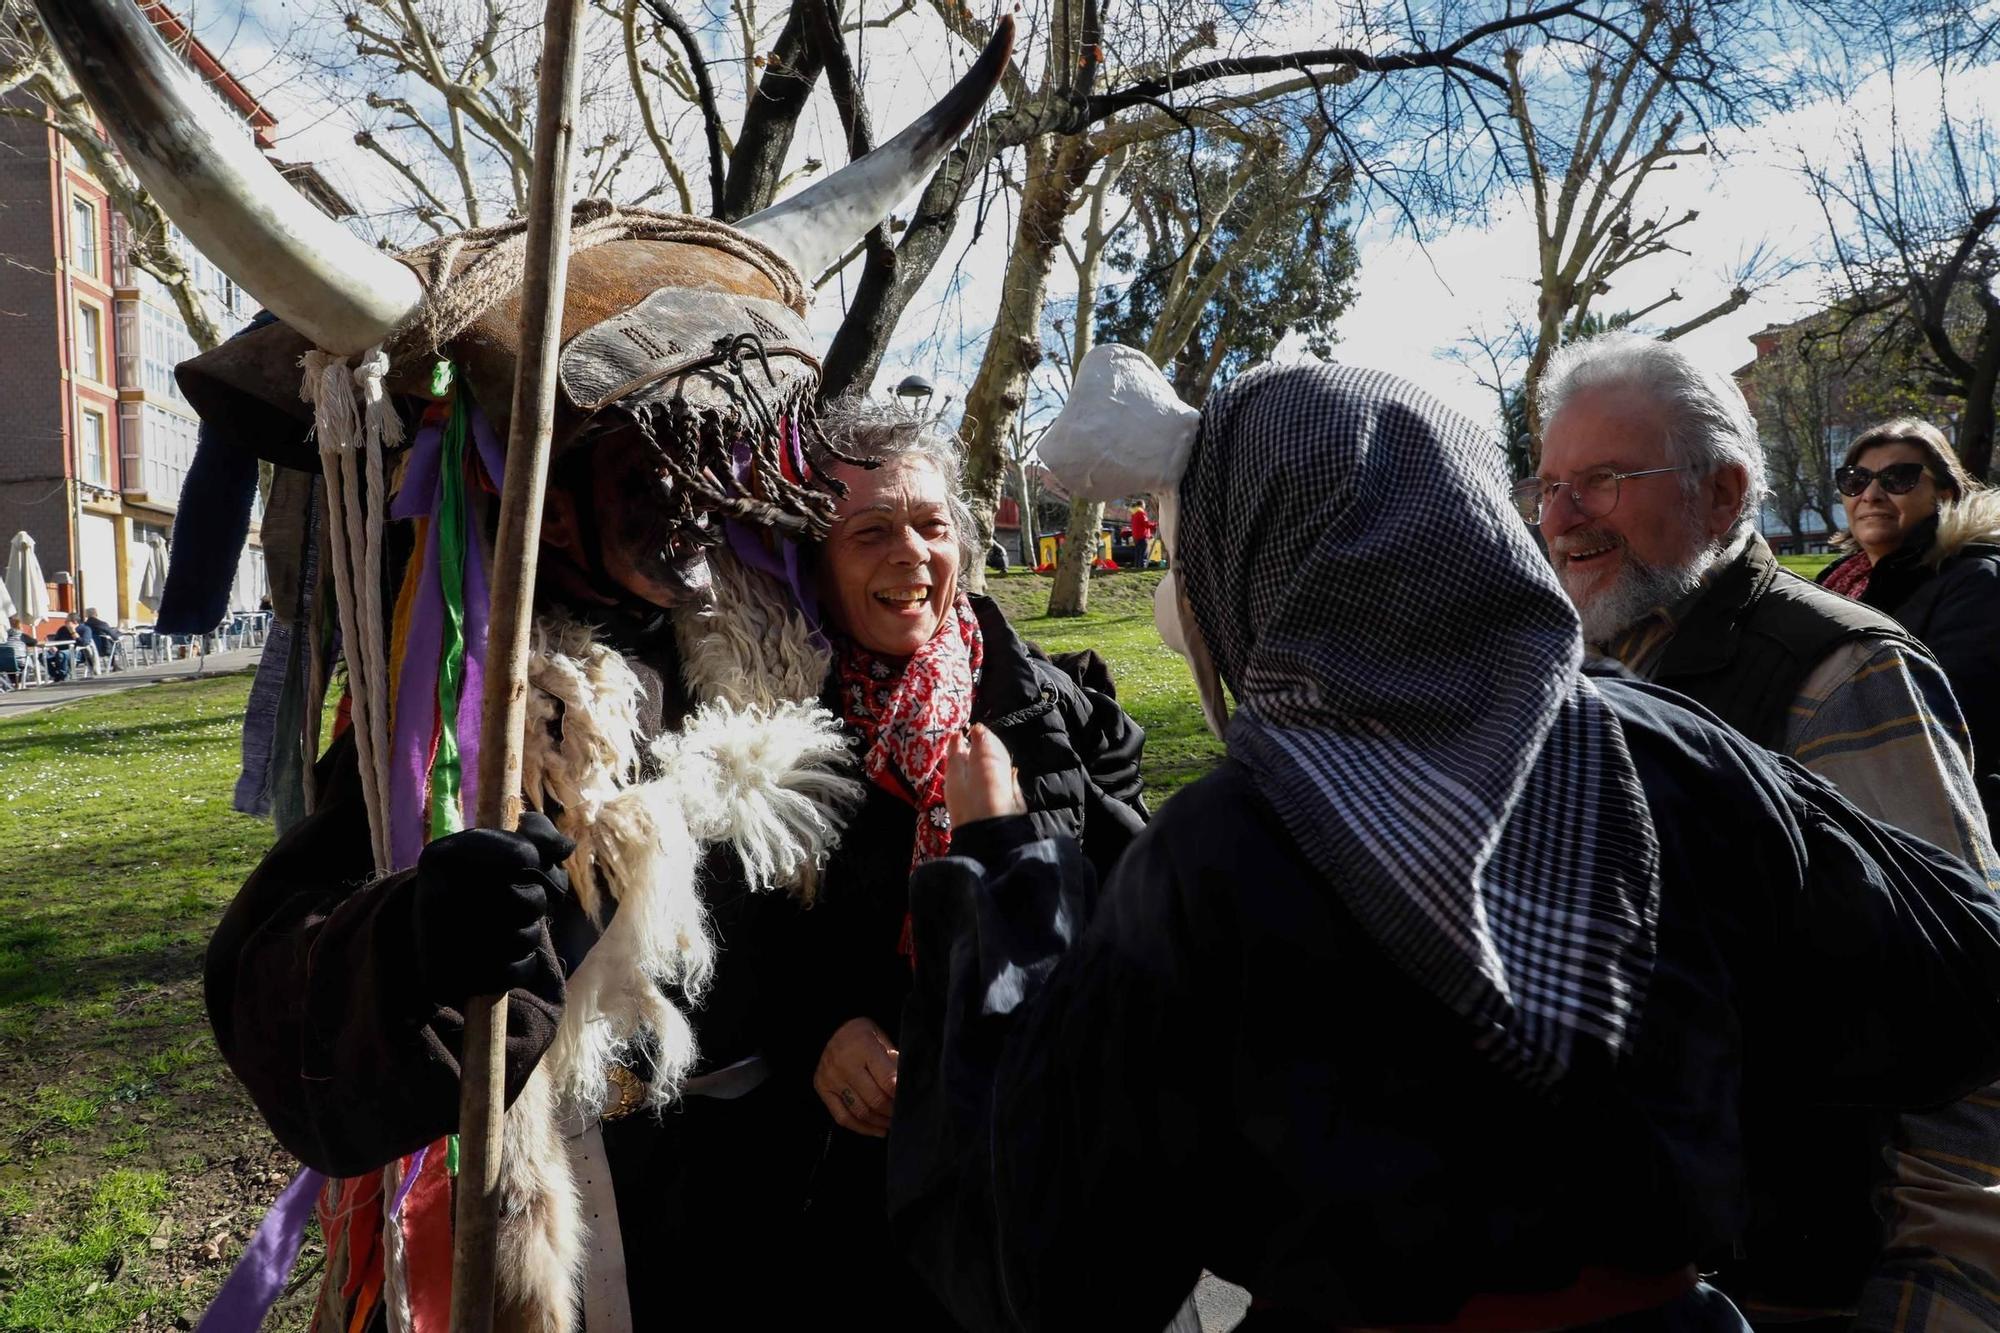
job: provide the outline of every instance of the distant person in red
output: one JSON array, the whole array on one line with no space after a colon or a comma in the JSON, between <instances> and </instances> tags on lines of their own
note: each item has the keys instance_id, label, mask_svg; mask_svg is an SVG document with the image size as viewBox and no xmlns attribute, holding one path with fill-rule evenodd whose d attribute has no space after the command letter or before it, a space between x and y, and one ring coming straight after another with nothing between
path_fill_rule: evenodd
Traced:
<instances>
[{"instance_id":1,"label":"distant person in red","mask_svg":"<svg viewBox=\"0 0 2000 1333\"><path fill-rule=\"evenodd\" d=\"M1129 518L1131 539L1140 549L1141 568L1150 568L1152 563L1150 556L1150 544L1159 527L1148 514L1142 503L1131 507Z\"/></svg>"}]
</instances>

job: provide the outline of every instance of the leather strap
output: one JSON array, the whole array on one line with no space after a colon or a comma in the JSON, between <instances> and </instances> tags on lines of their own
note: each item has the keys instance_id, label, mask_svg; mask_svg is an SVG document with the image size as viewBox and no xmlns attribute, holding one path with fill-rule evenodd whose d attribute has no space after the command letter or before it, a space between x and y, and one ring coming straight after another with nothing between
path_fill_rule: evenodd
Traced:
<instances>
[{"instance_id":1,"label":"leather strap","mask_svg":"<svg viewBox=\"0 0 2000 1333\"><path fill-rule=\"evenodd\" d=\"M593 1120L582 1133L569 1138L566 1145L578 1190L582 1217L588 1229L588 1250L584 1284L584 1333L633 1333L624 1248L601 1126Z\"/></svg>"},{"instance_id":2,"label":"leather strap","mask_svg":"<svg viewBox=\"0 0 2000 1333\"><path fill-rule=\"evenodd\" d=\"M769 1062L759 1053L707 1074L685 1080L682 1086L682 1095L705 1097L720 1100L734 1100L754 1090L767 1080L771 1072Z\"/></svg>"}]
</instances>

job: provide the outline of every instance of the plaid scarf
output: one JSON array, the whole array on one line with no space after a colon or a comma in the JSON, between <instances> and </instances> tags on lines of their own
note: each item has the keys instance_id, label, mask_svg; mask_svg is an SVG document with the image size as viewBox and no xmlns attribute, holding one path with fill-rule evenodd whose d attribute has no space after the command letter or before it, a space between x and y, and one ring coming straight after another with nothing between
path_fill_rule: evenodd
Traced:
<instances>
[{"instance_id":1,"label":"plaid scarf","mask_svg":"<svg viewBox=\"0 0 2000 1333\"><path fill-rule=\"evenodd\" d=\"M1376 947L1470 1024L1472 1042L1501 1068L1538 1087L1562 1077L1582 1041L1619 1054L1650 982L1659 852L1643 792L1617 722L1581 670L1582 644L1577 616L1506 499L1504 452L1488 434L1397 377L1331 365L1266 367L1241 376L1209 401L1180 492L1179 566L1205 640L1238 705L1227 746Z\"/></svg>"},{"instance_id":2,"label":"plaid scarf","mask_svg":"<svg viewBox=\"0 0 2000 1333\"><path fill-rule=\"evenodd\" d=\"M947 854L950 842L950 823L944 800L945 759L949 745L971 724L975 691L983 658L983 641L976 615L962 590L937 634L905 661L877 654L843 637L837 664L843 718L859 732L864 746L863 768L870 782L914 805L918 817L911 866Z\"/></svg>"}]
</instances>

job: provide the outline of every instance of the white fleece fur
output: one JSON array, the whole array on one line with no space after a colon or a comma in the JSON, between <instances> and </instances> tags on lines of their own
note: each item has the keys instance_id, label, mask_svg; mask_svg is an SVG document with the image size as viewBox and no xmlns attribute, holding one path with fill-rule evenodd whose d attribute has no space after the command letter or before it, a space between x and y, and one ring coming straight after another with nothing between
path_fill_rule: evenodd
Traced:
<instances>
[{"instance_id":1,"label":"white fleece fur","mask_svg":"<svg viewBox=\"0 0 2000 1333\"><path fill-rule=\"evenodd\" d=\"M735 847L752 890L786 888L809 900L820 867L839 839L843 818L861 798L863 787L848 773L849 748L836 718L819 706L787 701L768 708L719 700L696 709L679 732L662 736L654 745L666 781L685 794L685 810L691 835L706 846L726 842Z\"/></svg>"},{"instance_id":2,"label":"white fleece fur","mask_svg":"<svg viewBox=\"0 0 2000 1333\"><path fill-rule=\"evenodd\" d=\"M789 592L769 576L744 565L724 548L715 548L708 556L714 595L711 605L686 608L676 613L675 626L687 686L697 701L759 706L769 711L780 705L818 699L831 665L830 652L815 642L803 616L795 609Z\"/></svg>"},{"instance_id":3,"label":"white fleece fur","mask_svg":"<svg viewBox=\"0 0 2000 1333\"><path fill-rule=\"evenodd\" d=\"M1936 538L1930 551L1926 553L1924 563L1935 566L1956 555L1969 543L2000 543L2000 490L1986 489L1973 492L1956 501L1944 500L1939 503L1939 524Z\"/></svg>"},{"instance_id":4,"label":"white fleece fur","mask_svg":"<svg viewBox=\"0 0 2000 1333\"><path fill-rule=\"evenodd\" d=\"M574 1175L559 1129L546 1060L529 1078L504 1120L500 1191L495 1328L502 1333L568 1333L577 1325L581 1272L587 1234Z\"/></svg>"},{"instance_id":5,"label":"white fleece fur","mask_svg":"<svg viewBox=\"0 0 2000 1333\"><path fill-rule=\"evenodd\" d=\"M638 720L643 688L622 655L593 641L587 628L555 619L538 622L532 654L523 789L578 845L565 868L583 906L600 917L606 894L618 903L612 923L569 981L564 1012L551 1048L506 1117L500 1262L502 1323L518 1333L568 1333L574 1327L587 1232L557 1121L571 1110L594 1112L604 1101L610 1066L650 1033L657 1073L648 1093L655 1108L670 1100L697 1056L691 1025L661 987L698 997L715 963L697 876L706 847L733 844L752 889L784 888L808 900L845 816L862 794L838 720L814 703L829 661L776 585L717 553L717 607L683 614L676 623L689 689L700 704L678 732L661 735L642 754Z\"/></svg>"}]
</instances>

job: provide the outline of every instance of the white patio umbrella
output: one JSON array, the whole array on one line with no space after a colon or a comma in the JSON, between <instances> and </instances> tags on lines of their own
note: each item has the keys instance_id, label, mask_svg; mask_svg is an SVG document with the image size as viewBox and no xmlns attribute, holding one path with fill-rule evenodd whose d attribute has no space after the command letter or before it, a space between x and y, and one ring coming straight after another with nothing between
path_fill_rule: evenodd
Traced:
<instances>
[{"instance_id":1,"label":"white patio umbrella","mask_svg":"<svg viewBox=\"0 0 2000 1333\"><path fill-rule=\"evenodd\" d=\"M15 606L14 614L20 617L24 626L32 632L35 625L50 614L50 603L42 570L35 552L35 541L26 531L20 531L13 538L6 567L5 587Z\"/></svg>"},{"instance_id":2,"label":"white patio umbrella","mask_svg":"<svg viewBox=\"0 0 2000 1333\"><path fill-rule=\"evenodd\" d=\"M148 533L146 539L149 555L138 596L140 603L157 615L165 591L168 562L168 551L164 539L156 533Z\"/></svg>"}]
</instances>

